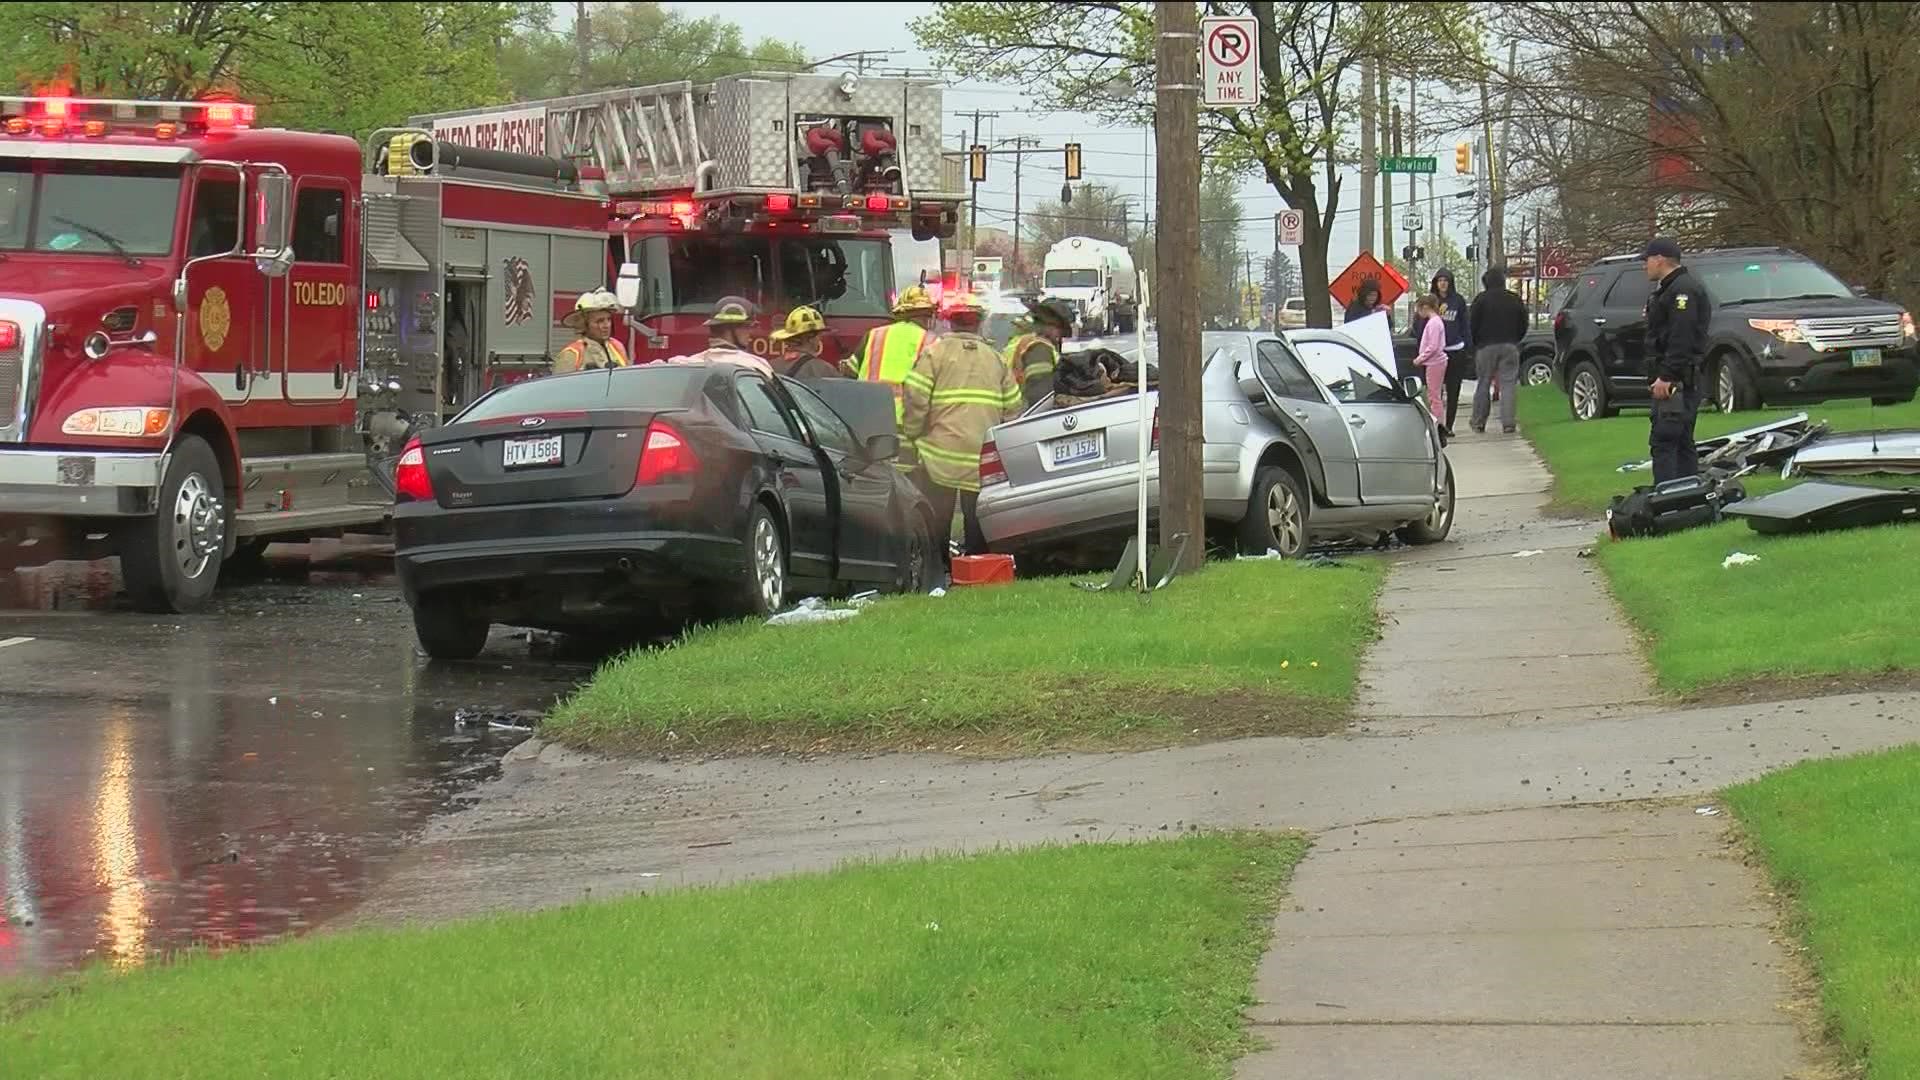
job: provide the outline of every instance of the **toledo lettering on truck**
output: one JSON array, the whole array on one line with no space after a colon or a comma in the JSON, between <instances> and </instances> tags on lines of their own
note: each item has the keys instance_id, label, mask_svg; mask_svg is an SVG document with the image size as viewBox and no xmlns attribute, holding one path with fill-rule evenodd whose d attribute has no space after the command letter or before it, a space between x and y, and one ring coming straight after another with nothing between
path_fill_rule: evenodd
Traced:
<instances>
[{"instance_id":1,"label":"toledo lettering on truck","mask_svg":"<svg viewBox=\"0 0 1920 1080\"><path fill-rule=\"evenodd\" d=\"M499 150L534 155L544 155L547 113L544 106L451 117L433 120L432 130L435 138L453 144L483 149Z\"/></svg>"},{"instance_id":2,"label":"toledo lettering on truck","mask_svg":"<svg viewBox=\"0 0 1920 1080\"><path fill-rule=\"evenodd\" d=\"M344 305L347 301L347 287L344 283L319 281L294 281L293 285L294 301L299 306L335 306Z\"/></svg>"}]
</instances>

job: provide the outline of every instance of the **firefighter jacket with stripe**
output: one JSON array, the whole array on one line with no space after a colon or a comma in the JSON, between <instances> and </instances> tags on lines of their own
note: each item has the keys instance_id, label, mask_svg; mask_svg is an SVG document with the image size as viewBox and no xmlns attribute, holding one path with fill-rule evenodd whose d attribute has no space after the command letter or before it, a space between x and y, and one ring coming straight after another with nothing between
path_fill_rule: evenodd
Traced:
<instances>
[{"instance_id":1,"label":"firefighter jacket with stripe","mask_svg":"<svg viewBox=\"0 0 1920 1080\"><path fill-rule=\"evenodd\" d=\"M609 339L604 342L596 342L583 336L564 347L555 359L552 370L555 375L583 370L630 366L630 361L623 347L617 340Z\"/></svg>"},{"instance_id":2,"label":"firefighter jacket with stripe","mask_svg":"<svg viewBox=\"0 0 1920 1080\"><path fill-rule=\"evenodd\" d=\"M1022 392L1025 403L1031 405L1052 392L1060 355L1057 346L1042 335L1030 333L1018 336L1009 344L1006 359L1016 385Z\"/></svg>"},{"instance_id":3,"label":"firefighter jacket with stripe","mask_svg":"<svg viewBox=\"0 0 1920 1080\"><path fill-rule=\"evenodd\" d=\"M892 385L895 398L896 423L901 422L904 412L904 383L907 376L935 340L931 333L917 324L902 320L869 331L860 348L854 377L870 381L883 381Z\"/></svg>"},{"instance_id":4,"label":"firefighter jacket with stripe","mask_svg":"<svg viewBox=\"0 0 1920 1080\"><path fill-rule=\"evenodd\" d=\"M952 333L940 339L922 357L905 379L905 405L901 428L903 441L913 446L933 483L961 491L979 491L980 452L993 426L1016 417L1022 409L1021 394L1003 357L975 333Z\"/></svg>"}]
</instances>

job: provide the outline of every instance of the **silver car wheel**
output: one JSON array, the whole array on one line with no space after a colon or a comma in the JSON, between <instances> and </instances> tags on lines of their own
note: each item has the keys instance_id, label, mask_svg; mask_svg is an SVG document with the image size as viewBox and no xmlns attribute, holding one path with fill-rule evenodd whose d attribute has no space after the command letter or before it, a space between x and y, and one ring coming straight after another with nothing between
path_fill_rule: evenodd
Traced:
<instances>
[{"instance_id":1,"label":"silver car wheel","mask_svg":"<svg viewBox=\"0 0 1920 1080\"><path fill-rule=\"evenodd\" d=\"M1716 382L1716 405L1721 413L1731 413L1735 411L1736 403L1736 394L1735 379L1730 363L1721 363L1718 368Z\"/></svg>"},{"instance_id":2,"label":"silver car wheel","mask_svg":"<svg viewBox=\"0 0 1920 1080\"><path fill-rule=\"evenodd\" d=\"M196 580L206 569L213 556L221 550L225 542L223 508L204 477L196 472L185 477L177 491L171 525L171 546L182 576L186 580Z\"/></svg>"},{"instance_id":3,"label":"silver car wheel","mask_svg":"<svg viewBox=\"0 0 1920 1080\"><path fill-rule=\"evenodd\" d=\"M1447 490L1441 498L1437 499L1424 524L1427 531L1434 536L1444 535L1450 531L1451 519L1455 510L1455 500L1452 488L1452 478L1450 472L1447 481Z\"/></svg>"},{"instance_id":4,"label":"silver car wheel","mask_svg":"<svg viewBox=\"0 0 1920 1080\"><path fill-rule=\"evenodd\" d=\"M1590 371L1583 370L1575 375L1572 386L1572 404L1575 415L1583 420L1591 420L1597 417L1599 410L1599 398L1600 390L1595 377Z\"/></svg>"},{"instance_id":5,"label":"silver car wheel","mask_svg":"<svg viewBox=\"0 0 1920 1080\"><path fill-rule=\"evenodd\" d=\"M1537 360L1527 365L1524 372L1523 379L1524 384L1530 386L1544 385L1552 380L1552 367L1550 362L1543 360Z\"/></svg>"},{"instance_id":6,"label":"silver car wheel","mask_svg":"<svg viewBox=\"0 0 1920 1080\"><path fill-rule=\"evenodd\" d=\"M784 559L777 528L771 518L763 516L756 522L752 545L757 587L765 610L772 612L780 610L784 600Z\"/></svg>"},{"instance_id":7,"label":"silver car wheel","mask_svg":"<svg viewBox=\"0 0 1920 1080\"><path fill-rule=\"evenodd\" d=\"M1270 490L1267 502L1267 516L1268 528L1274 539L1276 549L1284 553L1299 552L1304 546L1304 529L1299 506L1291 488L1284 484L1275 484Z\"/></svg>"}]
</instances>

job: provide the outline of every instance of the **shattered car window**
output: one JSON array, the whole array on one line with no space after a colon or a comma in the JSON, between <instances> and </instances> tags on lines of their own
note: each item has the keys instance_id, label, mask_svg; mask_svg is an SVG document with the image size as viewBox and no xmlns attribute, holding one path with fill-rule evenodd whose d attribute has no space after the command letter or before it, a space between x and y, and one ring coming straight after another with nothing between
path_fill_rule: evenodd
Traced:
<instances>
[{"instance_id":1,"label":"shattered car window","mask_svg":"<svg viewBox=\"0 0 1920 1080\"><path fill-rule=\"evenodd\" d=\"M1363 353L1341 343L1318 341L1299 341L1294 343L1302 361L1315 379L1343 404L1393 402L1400 400L1391 378Z\"/></svg>"}]
</instances>

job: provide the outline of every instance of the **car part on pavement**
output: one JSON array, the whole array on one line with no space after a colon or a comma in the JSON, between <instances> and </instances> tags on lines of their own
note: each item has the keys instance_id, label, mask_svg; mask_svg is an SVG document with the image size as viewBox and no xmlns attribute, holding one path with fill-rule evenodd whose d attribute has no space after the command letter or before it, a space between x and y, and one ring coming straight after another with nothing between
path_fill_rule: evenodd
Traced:
<instances>
[{"instance_id":1,"label":"car part on pavement","mask_svg":"<svg viewBox=\"0 0 1920 1080\"><path fill-rule=\"evenodd\" d=\"M1782 476L1804 475L1920 474L1920 430L1891 431L1830 434L1799 448L1783 468Z\"/></svg>"},{"instance_id":2,"label":"car part on pavement","mask_svg":"<svg viewBox=\"0 0 1920 1080\"><path fill-rule=\"evenodd\" d=\"M1729 516L1743 517L1754 531L1769 534L1786 534L1842 529L1920 520L1920 488L1888 488L1814 480L1745 502L1726 511Z\"/></svg>"}]
</instances>

